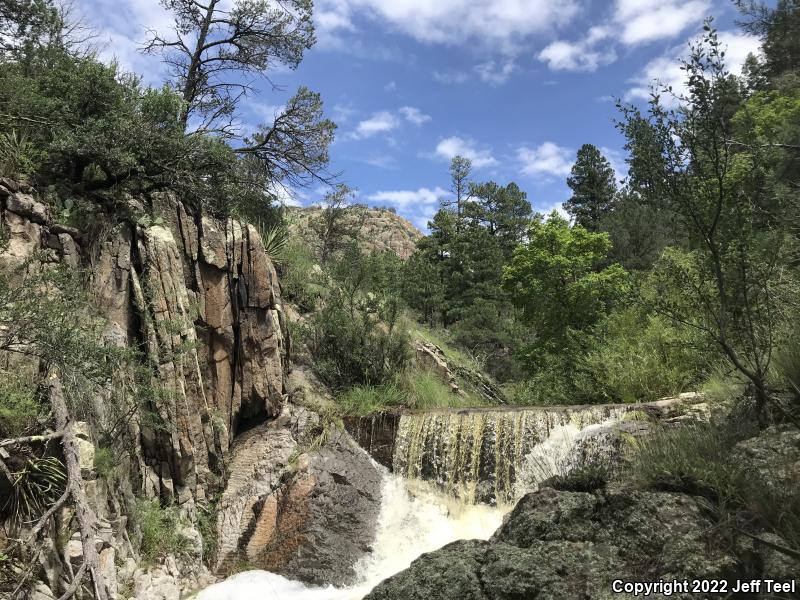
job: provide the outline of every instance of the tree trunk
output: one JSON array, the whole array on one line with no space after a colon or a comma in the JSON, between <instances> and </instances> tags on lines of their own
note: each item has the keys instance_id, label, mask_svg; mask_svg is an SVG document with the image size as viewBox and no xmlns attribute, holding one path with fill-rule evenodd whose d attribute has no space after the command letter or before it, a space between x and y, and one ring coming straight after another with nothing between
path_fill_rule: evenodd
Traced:
<instances>
[{"instance_id":1,"label":"tree trunk","mask_svg":"<svg viewBox=\"0 0 800 600\"><path fill-rule=\"evenodd\" d=\"M53 412L57 430L63 431L62 441L68 478L67 488L73 500L80 531L83 553L83 558L86 568L78 572L89 571L96 600L108 600L108 592L105 580L101 571L99 555L95 547L96 531L96 516L87 499L84 488L79 459L79 451L74 430L60 380L56 373L51 372L48 377L49 398ZM78 589L74 584L71 588Z\"/></svg>"}]
</instances>

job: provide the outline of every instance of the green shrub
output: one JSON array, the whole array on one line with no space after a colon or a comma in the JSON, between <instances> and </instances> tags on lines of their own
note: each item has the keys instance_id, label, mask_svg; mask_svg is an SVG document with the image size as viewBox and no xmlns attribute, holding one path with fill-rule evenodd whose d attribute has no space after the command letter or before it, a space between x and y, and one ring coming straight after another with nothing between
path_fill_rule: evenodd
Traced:
<instances>
[{"instance_id":1,"label":"green shrub","mask_svg":"<svg viewBox=\"0 0 800 600\"><path fill-rule=\"evenodd\" d=\"M728 403L742 396L746 387L742 379L734 374L724 372L720 370L715 370L700 387L700 391L708 401L715 403Z\"/></svg>"},{"instance_id":2,"label":"green shrub","mask_svg":"<svg viewBox=\"0 0 800 600\"><path fill-rule=\"evenodd\" d=\"M527 406L540 406L581 404L602 401L602 397L595 396L588 398L584 397L579 391L579 386L581 390L591 389L589 385L576 385L580 378L584 376L577 368L576 359L569 355L546 354L540 357L537 361L539 366L527 379L507 385L505 390L511 404Z\"/></svg>"},{"instance_id":3,"label":"green shrub","mask_svg":"<svg viewBox=\"0 0 800 600\"><path fill-rule=\"evenodd\" d=\"M120 464L120 455L118 450L106 447L96 447L94 457L94 466L97 473L104 479L108 480L112 478L116 469Z\"/></svg>"},{"instance_id":4,"label":"green shrub","mask_svg":"<svg viewBox=\"0 0 800 600\"><path fill-rule=\"evenodd\" d=\"M408 394L407 406L412 409L419 410L442 408L456 408L482 406L486 403L471 395L462 396L453 392L440 376L430 370L416 370L406 373L403 381Z\"/></svg>"},{"instance_id":5,"label":"green shrub","mask_svg":"<svg viewBox=\"0 0 800 600\"><path fill-rule=\"evenodd\" d=\"M337 398L337 402L344 414L362 416L384 412L390 409L396 409L407 405L408 396L406 391L391 381L390 383L378 386L358 385L349 389Z\"/></svg>"},{"instance_id":6,"label":"green shrub","mask_svg":"<svg viewBox=\"0 0 800 600\"><path fill-rule=\"evenodd\" d=\"M313 249L307 242L300 238L290 238L282 249L281 254L281 261L278 266L281 279L281 286L284 297L296 305L301 312L309 312L315 309L318 299L327 295L326 278L323 272L316 264Z\"/></svg>"},{"instance_id":7,"label":"green shrub","mask_svg":"<svg viewBox=\"0 0 800 600\"><path fill-rule=\"evenodd\" d=\"M610 314L599 323L590 342L590 348L583 360L583 367L588 375L584 380L589 386L582 395L588 396L594 393L609 401L620 402L645 402L679 394L696 386L701 376L705 357L698 349L698 343L691 333L680 329L658 315L645 315L639 308L626 308Z\"/></svg>"},{"instance_id":8,"label":"green shrub","mask_svg":"<svg viewBox=\"0 0 800 600\"><path fill-rule=\"evenodd\" d=\"M721 505L728 505L735 501L747 485L751 475L741 461L734 458L732 450L736 440L726 428L713 424L699 423L674 429L662 429L632 441L630 473L632 479L642 487L659 490L681 492L704 497Z\"/></svg>"},{"instance_id":9,"label":"green shrub","mask_svg":"<svg viewBox=\"0 0 800 600\"><path fill-rule=\"evenodd\" d=\"M576 467L565 474L555 475L539 484L543 487L547 486L557 490L575 492L582 492L591 493L605 487L611 476L609 466L602 464L590 464Z\"/></svg>"},{"instance_id":10,"label":"green shrub","mask_svg":"<svg viewBox=\"0 0 800 600\"><path fill-rule=\"evenodd\" d=\"M183 523L178 508L174 506L162 507L157 499L147 499L142 498L137 499L134 520L141 535L140 555L146 563L153 563L158 559L170 554L178 556L186 553L189 541L177 531Z\"/></svg>"},{"instance_id":11,"label":"green shrub","mask_svg":"<svg viewBox=\"0 0 800 600\"><path fill-rule=\"evenodd\" d=\"M630 463L628 472L633 482L646 489L680 492L700 497L707 510L717 519L719 527L729 530L733 527L738 529L767 528L782 537L796 553L800 551L800 489L790 480L784 480L781 474L761 474L735 454L733 445L753 433L753 419L743 415L723 423L700 423L675 429L661 429L643 437L632 439L627 454Z\"/></svg>"},{"instance_id":12,"label":"green shrub","mask_svg":"<svg viewBox=\"0 0 800 600\"><path fill-rule=\"evenodd\" d=\"M38 150L25 133L13 129L9 131L0 132L0 176L14 177L21 174L28 175L36 171L39 167L46 154Z\"/></svg>"},{"instance_id":13,"label":"green shrub","mask_svg":"<svg viewBox=\"0 0 800 600\"><path fill-rule=\"evenodd\" d=\"M29 434L37 428L41 416L42 408L35 392L35 385L25 378L16 376L4 371L0 371L0 438L16 437Z\"/></svg>"},{"instance_id":14,"label":"green shrub","mask_svg":"<svg viewBox=\"0 0 800 600\"><path fill-rule=\"evenodd\" d=\"M382 306L373 298L353 300L338 290L328 299L326 306L313 315L301 332L304 340L313 358L314 367L321 378L335 390L344 390L357 385L380 385L388 382L405 368L410 356L407 335L393 326L396 314L382 314Z\"/></svg>"},{"instance_id":15,"label":"green shrub","mask_svg":"<svg viewBox=\"0 0 800 600\"><path fill-rule=\"evenodd\" d=\"M212 564L216 557L218 545L216 525L217 506L219 499L218 495L206 502L196 502L196 527L201 537L203 545L203 556L206 564Z\"/></svg>"}]
</instances>

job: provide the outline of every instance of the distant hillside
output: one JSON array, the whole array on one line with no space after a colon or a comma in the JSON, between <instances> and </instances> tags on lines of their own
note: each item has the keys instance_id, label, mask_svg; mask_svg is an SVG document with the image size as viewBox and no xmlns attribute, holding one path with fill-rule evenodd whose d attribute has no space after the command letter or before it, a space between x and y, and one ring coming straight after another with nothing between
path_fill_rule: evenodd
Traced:
<instances>
[{"instance_id":1,"label":"distant hillside","mask_svg":"<svg viewBox=\"0 0 800 600\"><path fill-rule=\"evenodd\" d=\"M407 220L388 210L380 208L362 208L364 221L359 234L359 243L364 250L373 251L392 250L402 259L406 259L414 252L416 243L423 235L420 231ZM310 224L311 220L318 216L321 212L321 208L289 208L290 231L308 238L312 234ZM352 218L357 218L354 210Z\"/></svg>"}]
</instances>

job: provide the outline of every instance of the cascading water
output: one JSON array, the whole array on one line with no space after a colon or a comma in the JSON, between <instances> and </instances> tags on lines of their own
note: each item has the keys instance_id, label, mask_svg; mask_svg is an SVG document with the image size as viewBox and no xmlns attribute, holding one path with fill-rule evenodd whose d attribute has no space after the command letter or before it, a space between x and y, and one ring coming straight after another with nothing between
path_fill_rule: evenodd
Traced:
<instances>
[{"instance_id":1,"label":"cascading water","mask_svg":"<svg viewBox=\"0 0 800 600\"><path fill-rule=\"evenodd\" d=\"M590 407L523 410L480 410L407 414L402 416L398 426L393 465L394 471L409 479L421 479L432 483L444 492L469 503L509 504L548 476L565 471L569 464L558 465L551 460L554 452L568 453L583 430L594 425L619 419L627 410L619 407L600 406ZM532 453L545 461L537 466L530 461ZM539 472L546 463L554 470L550 473ZM526 487L517 484L524 481L530 484Z\"/></svg>"},{"instance_id":2,"label":"cascading water","mask_svg":"<svg viewBox=\"0 0 800 600\"><path fill-rule=\"evenodd\" d=\"M485 410L410 414L401 416L397 429L393 460L394 474L383 468L383 495L376 536L372 551L357 564L358 582L349 588L311 587L267 571L249 571L234 576L201 592L197 600L359 600L382 580L406 568L420 555L459 539L488 539L501 524L503 515L512 507L512 502L550 476L567 472L579 462L577 449L581 441L601 427L622 417L626 410L618 407L581 407L577 408L518 410Z\"/></svg>"},{"instance_id":3,"label":"cascading water","mask_svg":"<svg viewBox=\"0 0 800 600\"><path fill-rule=\"evenodd\" d=\"M507 509L479 505L468 506L446 497L424 484L413 486L413 494L403 479L384 470L381 508L373 551L357 564L358 581L354 586L346 588L326 588L312 587L266 571L252 571L241 573L206 589L198 595L197 600L359 600L383 579L408 567L413 560L423 553L435 550L448 543L460 539L488 539L500 525Z\"/></svg>"}]
</instances>

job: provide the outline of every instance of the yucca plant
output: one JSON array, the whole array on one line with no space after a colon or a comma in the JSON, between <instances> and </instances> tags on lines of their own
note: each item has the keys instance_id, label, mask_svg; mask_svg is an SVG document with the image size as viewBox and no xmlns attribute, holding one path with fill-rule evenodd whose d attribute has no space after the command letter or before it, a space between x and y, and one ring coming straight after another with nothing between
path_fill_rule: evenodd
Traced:
<instances>
[{"instance_id":1,"label":"yucca plant","mask_svg":"<svg viewBox=\"0 0 800 600\"><path fill-rule=\"evenodd\" d=\"M19 519L32 517L42 514L62 496L67 484L67 475L63 463L57 458L52 456L28 458L21 469L13 473L11 482L12 492L4 508Z\"/></svg>"}]
</instances>

